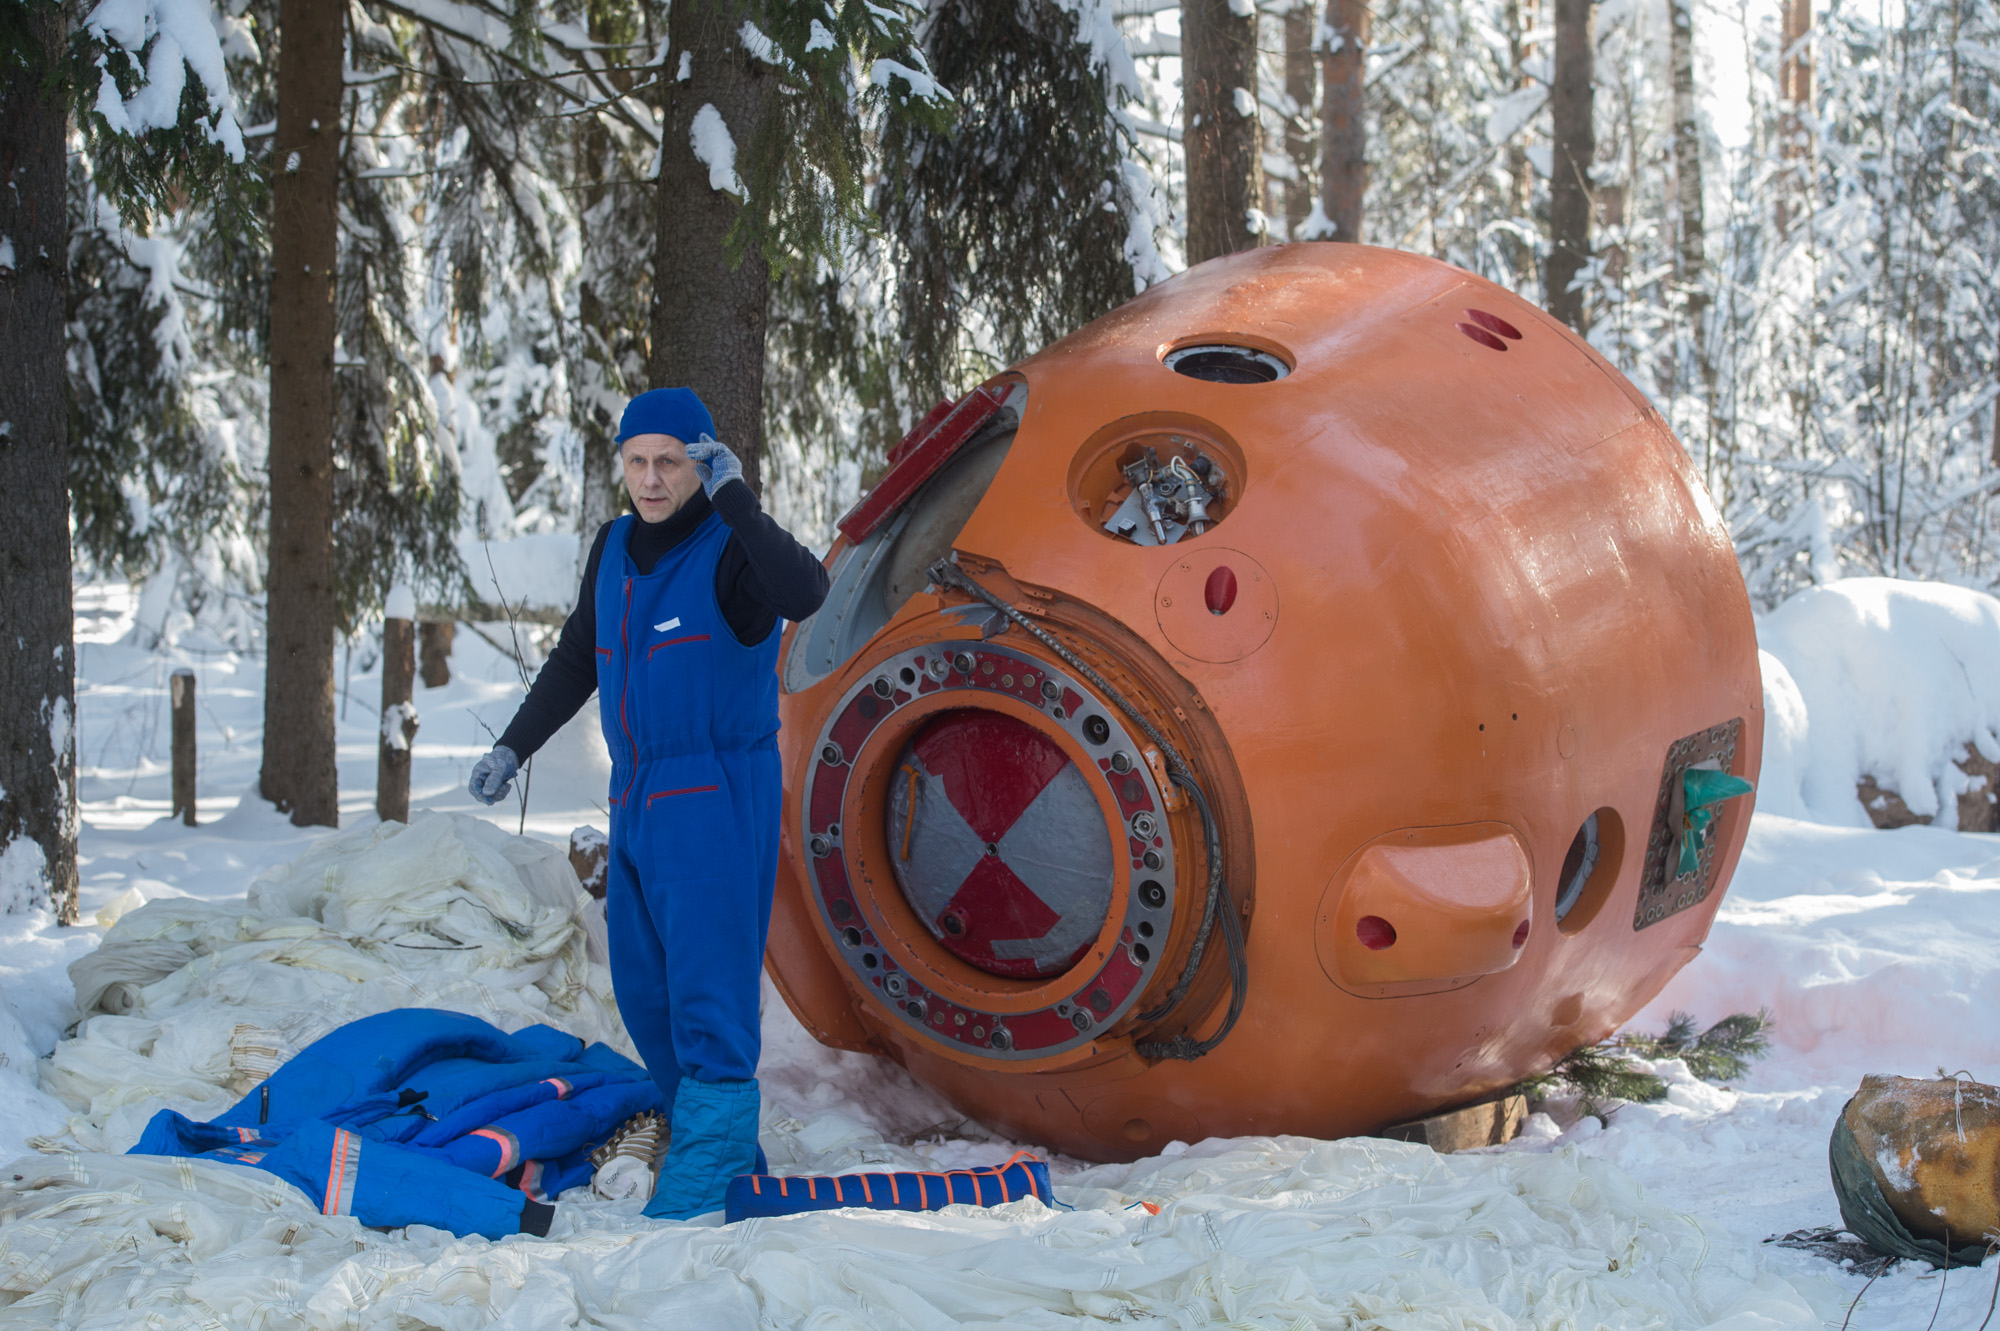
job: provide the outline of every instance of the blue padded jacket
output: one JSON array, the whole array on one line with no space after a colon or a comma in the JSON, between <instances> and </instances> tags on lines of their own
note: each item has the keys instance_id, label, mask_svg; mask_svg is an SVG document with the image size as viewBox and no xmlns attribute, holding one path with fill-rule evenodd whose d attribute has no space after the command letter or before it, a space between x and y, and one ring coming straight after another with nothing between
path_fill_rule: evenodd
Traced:
<instances>
[{"instance_id":1,"label":"blue padded jacket","mask_svg":"<svg viewBox=\"0 0 2000 1331\"><path fill-rule=\"evenodd\" d=\"M152 1118L132 1153L206 1158L266 1170L296 1185L327 1215L351 1214L368 1226L391 1228L417 1223L496 1239L519 1231L546 1235L555 1195L592 1178L589 1154L631 1115L663 1108L659 1090L644 1068L603 1045L590 1045L546 1025L508 1034L472 1016L428 1009L402 1009L352 1021L309 1045L225 1114L205 1124L164 1109Z\"/></svg>"}]
</instances>

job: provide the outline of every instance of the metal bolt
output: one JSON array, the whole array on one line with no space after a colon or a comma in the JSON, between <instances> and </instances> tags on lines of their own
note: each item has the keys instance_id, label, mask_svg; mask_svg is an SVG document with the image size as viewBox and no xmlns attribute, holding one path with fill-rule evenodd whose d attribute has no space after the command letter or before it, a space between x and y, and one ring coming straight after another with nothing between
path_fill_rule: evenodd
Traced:
<instances>
[{"instance_id":1,"label":"metal bolt","mask_svg":"<svg viewBox=\"0 0 2000 1331\"><path fill-rule=\"evenodd\" d=\"M1157 822L1150 813L1142 812L1133 816L1131 823L1132 834L1142 841L1152 839L1157 829Z\"/></svg>"},{"instance_id":2,"label":"metal bolt","mask_svg":"<svg viewBox=\"0 0 2000 1331\"><path fill-rule=\"evenodd\" d=\"M1003 1051L1010 1050L1013 1046L1013 1038L1006 1027L996 1026L990 1034L989 1043L992 1048Z\"/></svg>"},{"instance_id":3,"label":"metal bolt","mask_svg":"<svg viewBox=\"0 0 2000 1331\"><path fill-rule=\"evenodd\" d=\"M823 745L820 754L821 760L828 765L840 765L844 760L844 754L837 742L829 741Z\"/></svg>"},{"instance_id":4,"label":"metal bolt","mask_svg":"<svg viewBox=\"0 0 2000 1331\"><path fill-rule=\"evenodd\" d=\"M949 673L950 667L949 663L940 656L931 660L926 667L926 672L933 680L942 680Z\"/></svg>"},{"instance_id":5,"label":"metal bolt","mask_svg":"<svg viewBox=\"0 0 2000 1331\"><path fill-rule=\"evenodd\" d=\"M898 973L891 973L884 978L883 984L884 990L893 997L900 998L906 991L906 983L902 975Z\"/></svg>"},{"instance_id":6,"label":"metal bolt","mask_svg":"<svg viewBox=\"0 0 2000 1331\"><path fill-rule=\"evenodd\" d=\"M952 665L960 674L969 676L973 671L975 662L972 655L967 652L959 652L953 657Z\"/></svg>"},{"instance_id":7,"label":"metal bolt","mask_svg":"<svg viewBox=\"0 0 2000 1331\"><path fill-rule=\"evenodd\" d=\"M1062 692L1060 687L1053 679L1044 679L1041 685L1041 692L1044 698L1052 701L1058 698Z\"/></svg>"},{"instance_id":8,"label":"metal bolt","mask_svg":"<svg viewBox=\"0 0 2000 1331\"><path fill-rule=\"evenodd\" d=\"M1113 755L1110 762L1111 770L1122 775L1131 772L1134 768L1134 760L1128 752L1120 751Z\"/></svg>"},{"instance_id":9,"label":"metal bolt","mask_svg":"<svg viewBox=\"0 0 2000 1331\"><path fill-rule=\"evenodd\" d=\"M809 849L814 858L823 858L831 852L832 847L829 841L825 836L816 834L809 839Z\"/></svg>"},{"instance_id":10,"label":"metal bolt","mask_svg":"<svg viewBox=\"0 0 2000 1331\"><path fill-rule=\"evenodd\" d=\"M1088 1031L1093 1023L1091 1015L1086 1011L1079 1009L1071 1014L1070 1019L1071 1023L1079 1032Z\"/></svg>"},{"instance_id":11,"label":"metal bolt","mask_svg":"<svg viewBox=\"0 0 2000 1331\"><path fill-rule=\"evenodd\" d=\"M893 691L893 687L887 676L876 678L873 685L873 689L877 696L885 699L890 697Z\"/></svg>"}]
</instances>

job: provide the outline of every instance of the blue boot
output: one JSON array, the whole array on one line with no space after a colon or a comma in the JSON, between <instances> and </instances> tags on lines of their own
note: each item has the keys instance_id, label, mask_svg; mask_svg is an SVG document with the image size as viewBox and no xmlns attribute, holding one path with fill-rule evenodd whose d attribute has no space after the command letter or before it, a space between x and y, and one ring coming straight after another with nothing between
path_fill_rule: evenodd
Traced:
<instances>
[{"instance_id":1,"label":"blue boot","mask_svg":"<svg viewBox=\"0 0 2000 1331\"><path fill-rule=\"evenodd\" d=\"M650 1218L688 1220L724 1208L727 1185L735 1176L755 1172L761 1154L757 1138L760 1098L757 1080L707 1082L684 1076L679 1083L672 1111L672 1137L656 1188L643 1213Z\"/></svg>"}]
</instances>

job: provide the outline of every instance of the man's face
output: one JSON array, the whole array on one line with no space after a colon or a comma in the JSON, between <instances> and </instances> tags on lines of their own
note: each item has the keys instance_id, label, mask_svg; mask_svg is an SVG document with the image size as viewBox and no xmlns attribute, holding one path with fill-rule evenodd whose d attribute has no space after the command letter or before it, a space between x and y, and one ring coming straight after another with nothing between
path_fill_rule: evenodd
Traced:
<instances>
[{"instance_id":1,"label":"man's face","mask_svg":"<svg viewBox=\"0 0 2000 1331\"><path fill-rule=\"evenodd\" d=\"M626 440L620 447L625 487L641 520L651 523L662 521L677 511L701 486L694 464L688 460L683 442L670 435L653 433L636 435Z\"/></svg>"}]
</instances>

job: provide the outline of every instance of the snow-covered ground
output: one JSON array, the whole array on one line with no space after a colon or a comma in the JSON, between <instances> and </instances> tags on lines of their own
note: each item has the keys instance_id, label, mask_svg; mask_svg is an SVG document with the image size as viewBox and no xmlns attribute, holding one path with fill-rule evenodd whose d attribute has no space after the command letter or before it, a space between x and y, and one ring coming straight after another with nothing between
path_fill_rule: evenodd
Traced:
<instances>
[{"instance_id":1,"label":"snow-covered ground","mask_svg":"<svg viewBox=\"0 0 2000 1331\"><path fill-rule=\"evenodd\" d=\"M1707 1086L1668 1063L1669 1099L1567 1127L1540 1116L1511 1147L1449 1159L1389 1143L1209 1142L1129 1167L1057 1163L1059 1196L1079 1210L1049 1213L1031 1202L988 1215L825 1217L706 1231L647 1225L617 1203L565 1204L553 1241L459 1242L435 1231L340 1232L259 1175L240 1212L292 1218L297 1242L228 1233L171 1168L44 1155L12 1172L90 1170L94 1197L121 1196L137 1230L96 1229L67 1249L51 1215L0 1225L0 1282L23 1278L7 1261L11 1230L46 1256L48 1279L70 1289L69 1325L119 1325L123 1307L145 1305L168 1324L245 1325L254 1310L280 1324L399 1325L754 1325L852 1326L1049 1325L1077 1318L1168 1326L1838 1326L1866 1277L1765 1240L1792 1230L1840 1224L1825 1161L1832 1119L1865 1072L1935 1075L1940 1068L2000 1082L2000 838L1927 827L1872 831L1856 809L1841 825L1762 813L1705 951L1634 1024L1656 1030L1676 1007L1706 1020L1764 1006L1777 1017L1775 1053L1730 1089ZM260 871L295 860L313 839L257 801L262 665L185 630L169 648L135 645L133 597L121 586L79 591L82 928L57 929L45 915L0 916L0 1160L29 1154L30 1139L61 1132L71 1112L38 1087L35 1067L75 1021L67 964L96 946L106 920L158 897L239 898ZM766 991L766 1142L780 1166L839 1170L859 1160L991 1164L1012 1151L885 1063L820 1049ZM448 687L419 690L411 807L468 812L561 844L575 825L600 825L607 764L588 710L536 760L527 808L477 809L462 791L466 773L523 692L514 660L462 628ZM1870 714L1906 734L1916 723L1881 699L1841 694L1806 721L1806 702L1827 691L1825 631L1856 607L1902 605L1901 589L1856 585L1848 604L1779 612L1793 659L1767 658L1767 679L1790 667L1772 702L1786 811L1826 818L1826 736L1871 735ZM1975 1328L1994 1294L1995 1266L1943 1275L1903 1264L1874 1283L1851 1317L1855 1327ZM342 824L371 823L380 672L360 651L341 677ZM181 664L196 671L200 704L200 826L168 821L166 679ZM2000 653L1979 632L1985 602L1912 591L1965 642L1925 629L1940 651L1985 650L1982 675L1960 673L1975 712L2000 680ZM1949 797L1950 778L1906 745L1903 768ZM1934 700L1935 725L1957 724L1959 708ZM1931 648L1896 639L1919 662Z\"/></svg>"}]
</instances>

